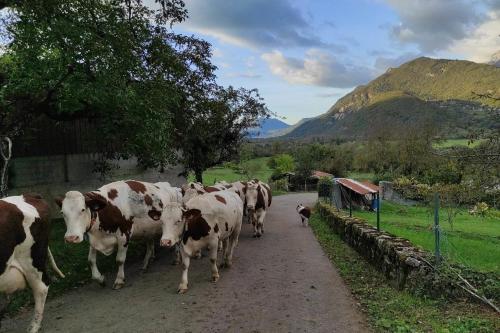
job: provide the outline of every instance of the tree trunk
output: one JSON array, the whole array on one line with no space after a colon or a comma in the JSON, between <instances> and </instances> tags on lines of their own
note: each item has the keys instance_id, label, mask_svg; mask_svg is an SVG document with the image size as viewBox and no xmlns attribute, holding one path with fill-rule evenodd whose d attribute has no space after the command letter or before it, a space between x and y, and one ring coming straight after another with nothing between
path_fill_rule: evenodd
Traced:
<instances>
[{"instance_id":1,"label":"tree trunk","mask_svg":"<svg viewBox=\"0 0 500 333\"><path fill-rule=\"evenodd\" d=\"M197 183L198 182L203 183L203 176L202 178L203 171L199 170L195 170L195 175Z\"/></svg>"}]
</instances>

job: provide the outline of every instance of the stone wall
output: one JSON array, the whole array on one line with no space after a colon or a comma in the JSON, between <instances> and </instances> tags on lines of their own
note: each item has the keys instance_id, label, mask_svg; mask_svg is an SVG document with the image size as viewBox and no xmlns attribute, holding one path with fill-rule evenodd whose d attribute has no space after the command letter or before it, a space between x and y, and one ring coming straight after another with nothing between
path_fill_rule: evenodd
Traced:
<instances>
[{"instance_id":1,"label":"stone wall","mask_svg":"<svg viewBox=\"0 0 500 333\"><path fill-rule=\"evenodd\" d=\"M151 182L168 181L173 186L179 186L187 180L177 175L183 170L179 166L171 167L162 172L152 169L138 168L136 159L122 160L116 162L118 168L113 169L104 179L97 173L91 172L94 168L94 156L89 154L76 154L74 155L61 155L38 157L30 157L16 158L12 160L9 169L9 195L15 195L25 193L39 193L51 204L54 217L59 215L53 199L64 195L68 190L77 190L83 192L94 190L107 183L118 180L132 179Z\"/></svg>"},{"instance_id":2,"label":"stone wall","mask_svg":"<svg viewBox=\"0 0 500 333\"><path fill-rule=\"evenodd\" d=\"M397 288L402 289L410 278L417 275L418 271L425 266L423 259L427 258L428 254L412 245L411 242L403 238L396 237L386 232L379 231L361 219L352 217L352 218L341 215L331 206L325 203L319 202L317 207L321 216L328 221L333 231L338 234L341 238L371 263L384 273L387 278L394 283Z\"/></svg>"}]
</instances>

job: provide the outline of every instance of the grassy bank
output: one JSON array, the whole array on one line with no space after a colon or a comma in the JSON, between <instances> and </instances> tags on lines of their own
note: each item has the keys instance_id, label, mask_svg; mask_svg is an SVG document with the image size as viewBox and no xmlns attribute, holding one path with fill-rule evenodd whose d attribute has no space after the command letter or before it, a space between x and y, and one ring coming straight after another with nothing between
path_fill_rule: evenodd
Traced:
<instances>
[{"instance_id":1,"label":"grassy bank","mask_svg":"<svg viewBox=\"0 0 500 333\"><path fill-rule=\"evenodd\" d=\"M63 239L66 228L62 219L53 220L50 238L50 247L58 266L65 275L65 279L58 279L50 284L48 298L50 299L67 291L83 285L91 281L91 274L87 259L89 246L88 242L85 241L79 244L66 244ZM12 314L26 306L31 306L33 301L31 290L25 290L14 294L11 302L8 307L7 312ZM97 263L101 273L110 272L115 273L117 268L115 261L115 253L108 257L98 253ZM136 242L131 242L127 255L127 263L142 259L145 249L143 244ZM115 276L111 273L111 277L106 282L106 288L111 288L113 284ZM57 275L49 269L49 275L54 277Z\"/></svg>"},{"instance_id":2,"label":"grassy bank","mask_svg":"<svg viewBox=\"0 0 500 333\"><path fill-rule=\"evenodd\" d=\"M235 170L234 169L222 166L218 166L206 170L203 174L203 183L206 185L211 185L219 181L224 180L228 182L233 182L241 180L248 180L248 176ZM251 170L250 178L256 178L261 180L265 182L271 177L273 170L268 167L267 163L270 157L262 157L253 159L246 162L248 170ZM190 175L189 178L190 181L194 181L194 175Z\"/></svg>"},{"instance_id":3,"label":"grassy bank","mask_svg":"<svg viewBox=\"0 0 500 333\"><path fill-rule=\"evenodd\" d=\"M458 214L453 221L453 226L446 221L446 212L441 208L440 217L442 234L441 251L448 259L465 265L482 272L494 272L500 275L500 212L493 210L485 217L472 216L464 209L460 209ZM433 212L429 207L416 206L412 207L395 204L384 200L381 206L381 229L408 239L413 243L429 251L434 251ZM372 225L376 225L376 214L372 212L355 210L353 214L366 220Z\"/></svg>"},{"instance_id":4,"label":"grassy bank","mask_svg":"<svg viewBox=\"0 0 500 333\"><path fill-rule=\"evenodd\" d=\"M385 281L385 277L347 245L333 232L325 221L315 214L310 220L310 224L319 242L330 259L335 265L366 313L370 324L376 332L418 332L455 333L498 332L500 328L500 320L497 315L482 307L474 304L456 303L449 303L444 300L432 300L427 298L416 296L406 291L398 291L389 286Z\"/></svg>"}]
</instances>

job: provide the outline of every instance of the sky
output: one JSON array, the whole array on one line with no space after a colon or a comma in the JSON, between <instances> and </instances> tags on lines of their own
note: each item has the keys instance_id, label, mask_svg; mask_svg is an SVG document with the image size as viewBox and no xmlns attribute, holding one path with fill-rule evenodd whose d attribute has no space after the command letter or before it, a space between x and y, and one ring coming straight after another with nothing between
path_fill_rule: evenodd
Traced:
<instances>
[{"instance_id":1,"label":"sky","mask_svg":"<svg viewBox=\"0 0 500 333\"><path fill-rule=\"evenodd\" d=\"M176 32L197 36L210 42L213 47L213 61L217 68L218 82L223 85L258 89L270 110L291 125L303 118L316 116L325 112L341 97L360 84L365 84L388 69L420 56L487 62L495 52L500 51L500 0L185 0L190 17L187 21L173 27Z\"/></svg>"}]
</instances>

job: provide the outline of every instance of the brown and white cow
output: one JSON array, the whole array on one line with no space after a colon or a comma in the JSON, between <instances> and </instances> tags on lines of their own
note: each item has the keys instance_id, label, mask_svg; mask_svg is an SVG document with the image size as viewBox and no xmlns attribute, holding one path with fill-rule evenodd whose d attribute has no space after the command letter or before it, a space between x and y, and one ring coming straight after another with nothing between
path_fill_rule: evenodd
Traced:
<instances>
[{"instance_id":1,"label":"brown and white cow","mask_svg":"<svg viewBox=\"0 0 500 333\"><path fill-rule=\"evenodd\" d=\"M50 229L49 206L38 195L23 195L21 196L13 196L0 199L0 293L11 294L26 287L26 282L32 290L35 303L34 317L28 329L29 332L38 332L42 322L49 281L46 270L46 262L48 258L52 268L59 276L65 277L58 268L48 247ZM3 310L0 308L0 321Z\"/></svg>"},{"instance_id":2,"label":"brown and white cow","mask_svg":"<svg viewBox=\"0 0 500 333\"><path fill-rule=\"evenodd\" d=\"M298 202L297 201L297 205L296 209L301 219L302 223L302 225L306 227L308 226L308 222L311 215L311 208L308 207Z\"/></svg>"},{"instance_id":3,"label":"brown and white cow","mask_svg":"<svg viewBox=\"0 0 500 333\"><path fill-rule=\"evenodd\" d=\"M125 279L124 268L129 241L133 239L146 239L147 249L143 264L143 270L146 270L151 259L154 255L154 241L161 236L162 228L162 214L164 205L170 202L180 202L182 198L179 189L170 187L168 183L158 183L154 184L132 180L114 182L103 186L97 190L85 193L74 191L67 192L63 199L56 200L61 209L67 228L64 240L70 243L79 243L83 241L84 235L88 235L90 246L88 258L91 266L92 278L104 285L104 277L98 269L96 262L97 250L107 256L112 254L117 249L116 261L118 265L118 273L113 288L118 289L123 288Z\"/></svg>"},{"instance_id":4,"label":"brown and white cow","mask_svg":"<svg viewBox=\"0 0 500 333\"><path fill-rule=\"evenodd\" d=\"M272 194L269 185L256 179L251 181L247 182L245 189L246 202L248 214L250 220L254 226L254 237L260 237L264 232L264 222L267 208L270 207L272 200Z\"/></svg>"},{"instance_id":5,"label":"brown and white cow","mask_svg":"<svg viewBox=\"0 0 500 333\"><path fill-rule=\"evenodd\" d=\"M224 261L221 266L230 267L232 263L232 257L234 248L237 244L240 232L243 212L243 205L239 196L231 191L218 191L220 192L207 193L193 198L187 203L185 208L180 204L176 203L166 204L165 209L167 218L163 220L163 232L161 240L161 246L170 247L180 241L180 248L183 270L181 282L178 288L179 294L188 291L188 271L191 257L203 248L208 248L211 265L212 281L216 282L219 277L217 265L218 242L222 240Z\"/></svg>"}]
</instances>

